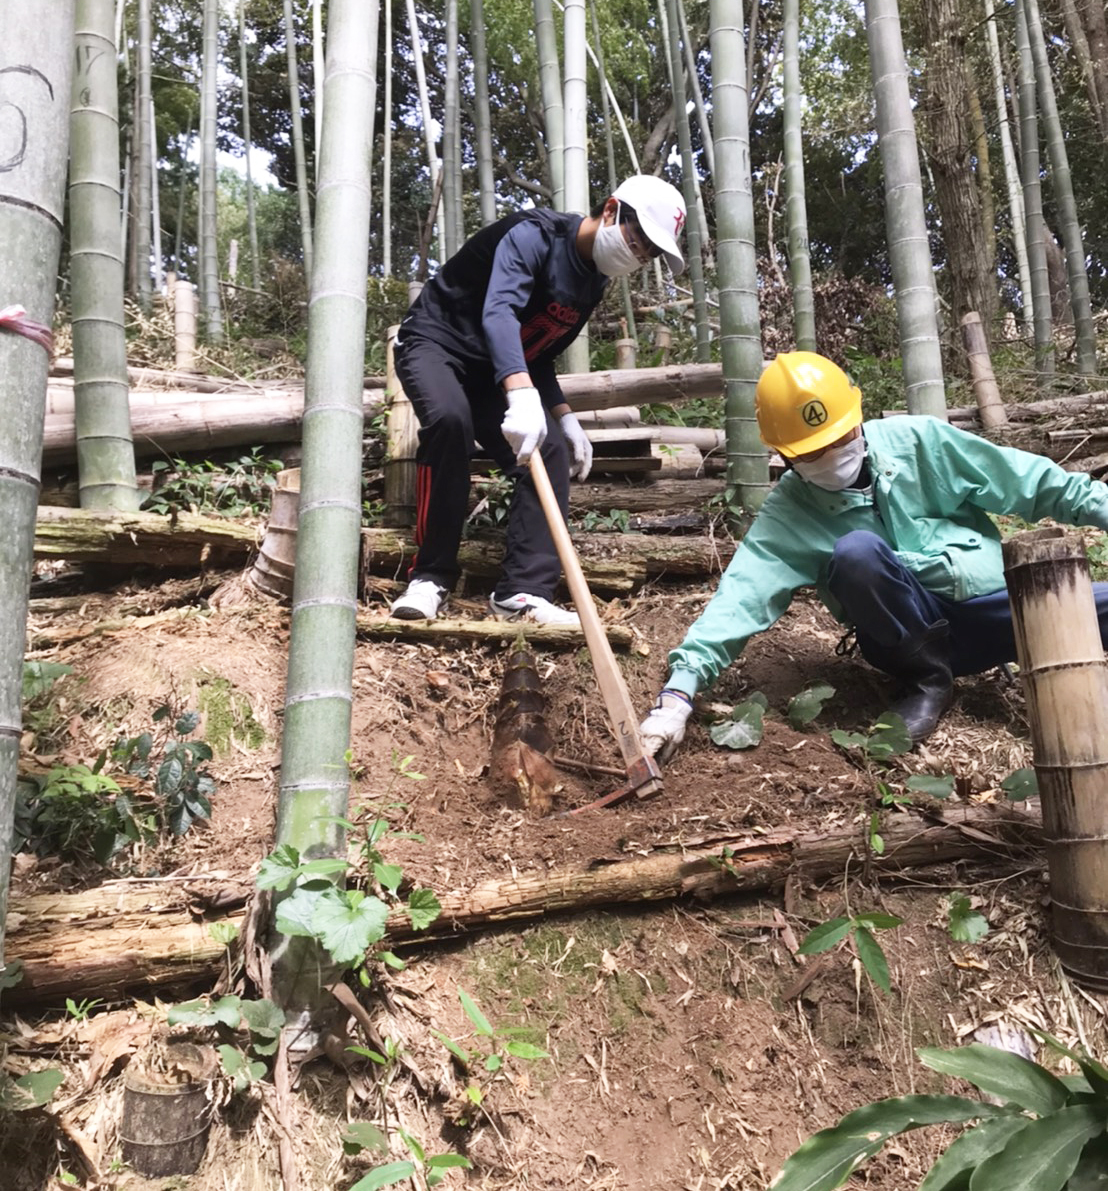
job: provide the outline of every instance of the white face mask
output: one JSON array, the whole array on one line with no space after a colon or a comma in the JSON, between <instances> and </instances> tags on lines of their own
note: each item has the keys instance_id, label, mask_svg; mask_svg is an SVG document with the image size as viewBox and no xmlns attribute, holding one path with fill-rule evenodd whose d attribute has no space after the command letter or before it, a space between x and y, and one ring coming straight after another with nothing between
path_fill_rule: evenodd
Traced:
<instances>
[{"instance_id":1,"label":"white face mask","mask_svg":"<svg viewBox=\"0 0 1108 1191\"><path fill-rule=\"evenodd\" d=\"M627 242L619 225L618 220L609 225L601 225L596 232L593 247L593 261L599 271L612 279L629 275L643 266L642 262L637 258Z\"/></svg>"},{"instance_id":2,"label":"white face mask","mask_svg":"<svg viewBox=\"0 0 1108 1191\"><path fill-rule=\"evenodd\" d=\"M840 491L850 487L860 475L866 452L865 438L861 434L841 446L829 449L816 459L808 461L794 461L792 466L803 479L829 491Z\"/></svg>"}]
</instances>

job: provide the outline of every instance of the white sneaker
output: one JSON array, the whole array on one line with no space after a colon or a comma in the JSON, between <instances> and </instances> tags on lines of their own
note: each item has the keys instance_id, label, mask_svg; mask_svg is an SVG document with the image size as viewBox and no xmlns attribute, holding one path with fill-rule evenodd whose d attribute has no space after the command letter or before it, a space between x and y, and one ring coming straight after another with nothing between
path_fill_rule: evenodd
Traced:
<instances>
[{"instance_id":1,"label":"white sneaker","mask_svg":"<svg viewBox=\"0 0 1108 1191\"><path fill-rule=\"evenodd\" d=\"M389 614L393 617L404 620L434 619L442 608L448 596L448 589L428 579L413 579L399 598L392 603Z\"/></svg>"},{"instance_id":2,"label":"white sneaker","mask_svg":"<svg viewBox=\"0 0 1108 1191\"><path fill-rule=\"evenodd\" d=\"M543 625L581 626L577 612L561 608L542 597L520 593L503 599L490 598L490 607L495 617L501 620L524 620Z\"/></svg>"}]
</instances>

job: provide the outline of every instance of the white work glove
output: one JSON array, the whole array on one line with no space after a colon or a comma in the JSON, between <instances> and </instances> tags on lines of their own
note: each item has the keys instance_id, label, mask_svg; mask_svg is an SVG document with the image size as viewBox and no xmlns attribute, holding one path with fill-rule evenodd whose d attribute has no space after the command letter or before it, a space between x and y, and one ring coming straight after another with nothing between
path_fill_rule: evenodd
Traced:
<instances>
[{"instance_id":1,"label":"white work glove","mask_svg":"<svg viewBox=\"0 0 1108 1191\"><path fill-rule=\"evenodd\" d=\"M582 481L586 479L591 469L593 458L593 445L572 411L561 416L560 424L571 450L573 460L570 475Z\"/></svg>"},{"instance_id":2,"label":"white work glove","mask_svg":"<svg viewBox=\"0 0 1108 1191\"><path fill-rule=\"evenodd\" d=\"M650 756L658 755L660 760L667 761L684 737L687 723L693 711L692 701L684 693L666 689L662 691L656 705L640 726L644 750Z\"/></svg>"},{"instance_id":3,"label":"white work glove","mask_svg":"<svg viewBox=\"0 0 1108 1191\"><path fill-rule=\"evenodd\" d=\"M522 466L526 465L534 452L540 448L546 437L546 414L538 390L532 386L509 389L506 393L508 408L500 428L504 437L515 453L517 463Z\"/></svg>"}]
</instances>

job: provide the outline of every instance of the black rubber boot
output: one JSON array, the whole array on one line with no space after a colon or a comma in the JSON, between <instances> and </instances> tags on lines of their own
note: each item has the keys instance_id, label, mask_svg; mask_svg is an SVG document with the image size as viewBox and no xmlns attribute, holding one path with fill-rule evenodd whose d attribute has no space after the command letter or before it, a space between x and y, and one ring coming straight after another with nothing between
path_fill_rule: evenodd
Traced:
<instances>
[{"instance_id":1,"label":"black rubber boot","mask_svg":"<svg viewBox=\"0 0 1108 1191\"><path fill-rule=\"evenodd\" d=\"M888 653L887 670L902 684L891 710L903 718L913 743L918 743L930 736L953 699L953 681L950 654L948 621L941 619L928 627L922 636L903 642L899 648Z\"/></svg>"}]
</instances>

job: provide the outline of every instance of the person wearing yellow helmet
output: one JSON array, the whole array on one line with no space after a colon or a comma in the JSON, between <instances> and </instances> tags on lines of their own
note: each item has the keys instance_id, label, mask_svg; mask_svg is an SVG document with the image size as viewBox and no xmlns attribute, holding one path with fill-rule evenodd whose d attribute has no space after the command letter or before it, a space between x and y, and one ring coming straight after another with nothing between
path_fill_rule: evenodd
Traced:
<instances>
[{"instance_id":1,"label":"person wearing yellow helmet","mask_svg":"<svg viewBox=\"0 0 1108 1191\"><path fill-rule=\"evenodd\" d=\"M899 689L891 710L902 716L914 743L929 737L954 698L954 677L982 672L1015 659L1016 651L998 530L988 514L1017 514L1032 523L1046 518L1108 530L1108 486L1087 476L1068 472L1046 458L997 445L933 417L909 416L863 421L861 393L836 363L814 352L780 353L765 369L757 387L756 414L762 440L782 456L787 469L762 506L723 575L716 594L669 658L669 675L657 703L640 728L648 751L666 759L684 736L695 700L741 653L750 637L776 623L800 588L812 587L835 616L854 632L863 658L895 679ZM1093 586L1102 636L1108 648L1108 583Z\"/></svg>"}]
</instances>

